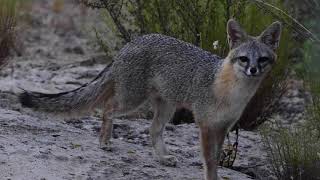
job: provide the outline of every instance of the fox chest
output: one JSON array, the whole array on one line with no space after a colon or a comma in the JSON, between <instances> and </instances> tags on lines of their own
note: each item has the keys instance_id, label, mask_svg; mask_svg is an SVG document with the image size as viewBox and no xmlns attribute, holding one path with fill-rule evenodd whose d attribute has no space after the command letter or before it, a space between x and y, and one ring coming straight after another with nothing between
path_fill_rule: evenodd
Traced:
<instances>
[{"instance_id":1,"label":"fox chest","mask_svg":"<svg viewBox=\"0 0 320 180\"><path fill-rule=\"evenodd\" d=\"M228 122L231 124L235 123L240 117L245 108L256 91L257 86L250 86L246 84L243 84L239 83L241 84L236 84L231 87L227 89L214 89L216 90L220 90L214 92L215 96L215 100L213 110L213 115L217 121L221 121Z\"/></svg>"}]
</instances>

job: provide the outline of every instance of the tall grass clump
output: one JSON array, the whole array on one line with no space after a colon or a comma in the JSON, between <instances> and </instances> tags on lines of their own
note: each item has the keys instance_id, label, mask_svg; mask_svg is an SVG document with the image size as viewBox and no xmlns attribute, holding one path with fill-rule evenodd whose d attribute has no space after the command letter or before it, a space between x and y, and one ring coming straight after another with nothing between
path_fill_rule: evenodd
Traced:
<instances>
[{"instance_id":1,"label":"tall grass clump","mask_svg":"<svg viewBox=\"0 0 320 180\"><path fill-rule=\"evenodd\" d=\"M301 125L298 127L292 128L284 127L278 123L272 126L265 129L262 131L264 141L270 153L272 169L274 173L279 180L314 180L319 179L320 175L320 146L319 131L313 127L308 124Z\"/></svg>"},{"instance_id":2,"label":"tall grass clump","mask_svg":"<svg viewBox=\"0 0 320 180\"><path fill-rule=\"evenodd\" d=\"M9 54L10 54L10 50L14 45L15 34L16 18L16 7L17 1L15 0L0 0L0 68L1 68L7 63Z\"/></svg>"},{"instance_id":3,"label":"tall grass clump","mask_svg":"<svg viewBox=\"0 0 320 180\"><path fill-rule=\"evenodd\" d=\"M320 93L319 82L315 90L311 87L312 91L316 90L316 93L312 92L312 102L307 111L306 120L300 124L290 127L281 125L278 121L274 124L263 128L262 133L265 145L267 146L271 159L271 163L274 173L279 180L320 180L320 107Z\"/></svg>"}]
</instances>

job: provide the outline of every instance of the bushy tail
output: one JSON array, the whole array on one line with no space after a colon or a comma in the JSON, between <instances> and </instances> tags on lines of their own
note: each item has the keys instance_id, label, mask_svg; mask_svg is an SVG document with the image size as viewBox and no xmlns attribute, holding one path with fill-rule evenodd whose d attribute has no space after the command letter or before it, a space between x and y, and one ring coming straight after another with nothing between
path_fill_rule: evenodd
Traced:
<instances>
[{"instance_id":1,"label":"bushy tail","mask_svg":"<svg viewBox=\"0 0 320 180\"><path fill-rule=\"evenodd\" d=\"M99 105L113 95L114 87L114 82L111 76L110 67L109 65L91 82L71 91L54 94L45 94L43 93L26 91L20 95L19 99L24 106L40 110L49 112L64 113L84 113L88 112L93 108Z\"/></svg>"}]
</instances>

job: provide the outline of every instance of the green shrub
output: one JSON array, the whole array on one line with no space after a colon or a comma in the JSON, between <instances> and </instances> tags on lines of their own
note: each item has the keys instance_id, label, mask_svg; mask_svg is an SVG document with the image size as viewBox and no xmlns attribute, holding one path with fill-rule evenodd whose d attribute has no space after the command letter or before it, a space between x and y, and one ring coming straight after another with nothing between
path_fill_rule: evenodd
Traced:
<instances>
[{"instance_id":1,"label":"green shrub","mask_svg":"<svg viewBox=\"0 0 320 180\"><path fill-rule=\"evenodd\" d=\"M318 179L320 176L320 145L319 132L314 127L307 124L292 128L286 127L281 126L279 122L273 125L273 126L265 128L262 133L263 137L265 143L268 148L271 158L271 162L273 169L274 174L276 175L279 180L309 180Z\"/></svg>"}]
</instances>

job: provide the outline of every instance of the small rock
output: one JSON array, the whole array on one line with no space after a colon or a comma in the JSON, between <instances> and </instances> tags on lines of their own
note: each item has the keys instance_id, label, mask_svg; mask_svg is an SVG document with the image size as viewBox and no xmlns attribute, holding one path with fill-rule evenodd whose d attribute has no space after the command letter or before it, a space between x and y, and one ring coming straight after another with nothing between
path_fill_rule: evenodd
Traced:
<instances>
[{"instance_id":1,"label":"small rock","mask_svg":"<svg viewBox=\"0 0 320 180\"><path fill-rule=\"evenodd\" d=\"M68 47L64 49L64 52L68 53L72 53L82 55L86 54L85 53L82 47L80 46L76 46L74 47Z\"/></svg>"},{"instance_id":2,"label":"small rock","mask_svg":"<svg viewBox=\"0 0 320 180\"><path fill-rule=\"evenodd\" d=\"M68 161L70 159L68 157L62 156L56 156L55 159L61 161Z\"/></svg>"}]
</instances>

